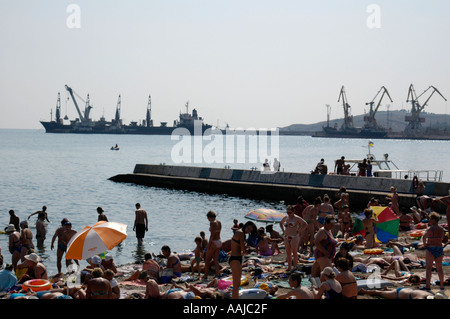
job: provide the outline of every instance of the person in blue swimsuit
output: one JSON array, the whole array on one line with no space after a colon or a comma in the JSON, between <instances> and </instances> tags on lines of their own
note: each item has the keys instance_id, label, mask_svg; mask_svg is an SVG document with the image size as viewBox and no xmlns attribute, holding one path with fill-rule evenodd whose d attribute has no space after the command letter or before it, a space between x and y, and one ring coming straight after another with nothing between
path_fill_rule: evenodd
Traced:
<instances>
[{"instance_id":1,"label":"person in blue swimsuit","mask_svg":"<svg viewBox=\"0 0 450 319\"><path fill-rule=\"evenodd\" d=\"M109 280L102 278L104 274L102 268L95 268L92 273L93 278L89 280L87 284L86 295L86 299L112 299L112 289Z\"/></svg>"},{"instance_id":2,"label":"person in blue swimsuit","mask_svg":"<svg viewBox=\"0 0 450 319\"><path fill-rule=\"evenodd\" d=\"M384 287L383 289L370 289L368 290L364 289L360 289L357 294L364 294L374 296L378 296L387 299L434 299L434 294L430 292L405 287L393 288Z\"/></svg>"},{"instance_id":3,"label":"person in blue swimsuit","mask_svg":"<svg viewBox=\"0 0 450 319\"><path fill-rule=\"evenodd\" d=\"M22 246L20 239L20 234L17 230L13 224L9 224L5 231L6 234L9 234L9 245L8 247L10 252L12 256L12 263L14 270L16 270L18 262L19 262L21 256Z\"/></svg>"},{"instance_id":4,"label":"person in blue swimsuit","mask_svg":"<svg viewBox=\"0 0 450 319\"><path fill-rule=\"evenodd\" d=\"M182 272L180 260L178 256L174 254L171 253L171 250L169 246L165 245L161 248L161 251L164 257L167 258L167 268L173 270L173 275L176 277L180 277L182 276ZM165 283L170 282L171 278L165 278L161 278L162 283Z\"/></svg>"},{"instance_id":5,"label":"person in blue swimsuit","mask_svg":"<svg viewBox=\"0 0 450 319\"><path fill-rule=\"evenodd\" d=\"M444 274L442 266L443 256L444 258L443 246L443 242L445 234L445 229L438 224L440 219L440 215L435 212L430 213L429 226L425 232L422 238L423 244L426 250L426 284L425 289L430 291L431 277L432 268L434 261L438 275L440 283L440 288L444 290Z\"/></svg>"}]
</instances>

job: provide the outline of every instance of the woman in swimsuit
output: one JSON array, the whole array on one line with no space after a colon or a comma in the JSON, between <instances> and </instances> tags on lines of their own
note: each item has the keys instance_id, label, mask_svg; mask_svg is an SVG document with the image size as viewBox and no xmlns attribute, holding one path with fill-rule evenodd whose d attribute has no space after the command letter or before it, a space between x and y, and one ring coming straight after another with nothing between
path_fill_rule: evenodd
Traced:
<instances>
[{"instance_id":1,"label":"woman in swimsuit","mask_svg":"<svg viewBox=\"0 0 450 319\"><path fill-rule=\"evenodd\" d=\"M210 229L209 227L210 234L210 238L206 249L205 264L205 274L203 278L207 280L209 269L211 264L211 260L214 260L214 265L216 277L220 272L220 265L218 260L222 244L220 237L221 228L222 228L221 222L216 219L216 213L212 211L209 211L206 216L210 223Z\"/></svg>"},{"instance_id":2,"label":"woman in swimsuit","mask_svg":"<svg viewBox=\"0 0 450 319\"><path fill-rule=\"evenodd\" d=\"M358 291L356 279L355 277L349 268L349 263L348 259L343 257L336 259L335 264L340 273L336 276L336 280L340 282L342 289L342 297L345 299L357 299L357 295Z\"/></svg>"},{"instance_id":3,"label":"woman in swimsuit","mask_svg":"<svg viewBox=\"0 0 450 319\"><path fill-rule=\"evenodd\" d=\"M21 256L22 246L20 240L20 233L16 230L14 225L10 224L4 232L9 233L9 250L12 255L12 264L14 268L14 270L16 270L18 262L19 262Z\"/></svg>"},{"instance_id":4,"label":"woman in swimsuit","mask_svg":"<svg viewBox=\"0 0 450 319\"><path fill-rule=\"evenodd\" d=\"M314 263L313 268L322 271L327 267L331 267L334 257L336 249L337 242L334 237L331 231L335 224L335 219L330 216L326 216L324 227L320 228L315 237L314 242L316 248L314 254L315 259Z\"/></svg>"},{"instance_id":5,"label":"woman in swimsuit","mask_svg":"<svg viewBox=\"0 0 450 319\"><path fill-rule=\"evenodd\" d=\"M231 240L231 252L229 260L230 267L232 272L233 282L232 299L238 299L239 295L239 290L242 273L242 252L246 252L245 239L245 234L250 234L255 236L257 231L256 225L253 222L249 221L240 229L235 232Z\"/></svg>"},{"instance_id":6,"label":"woman in swimsuit","mask_svg":"<svg viewBox=\"0 0 450 319\"><path fill-rule=\"evenodd\" d=\"M324 294L326 299L342 299L342 287L338 280L335 279L336 275L331 267L327 267L321 272L320 279L322 283L315 294L315 299L321 299Z\"/></svg>"},{"instance_id":7,"label":"woman in swimsuit","mask_svg":"<svg viewBox=\"0 0 450 319\"><path fill-rule=\"evenodd\" d=\"M313 249L314 236L315 232L319 227L319 224L317 220L322 202L321 198L317 197L314 201L313 205L308 205L310 206L306 207L303 213L303 217L304 219L307 223L307 231L308 235L305 240L309 241L311 253L312 253Z\"/></svg>"},{"instance_id":8,"label":"woman in swimsuit","mask_svg":"<svg viewBox=\"0 0 450 319\"><path fill-rule=\"evenodd\" d=\"M95 268L92 273L93 278L88 281L86 292L86 299L112 299L112 289L110 283L107 279L103 278L103 270L99 268Z\"/></svg>"},{"instance_id":9,"label":"woman in swimsuit","mask_svg":"<svg viewBox=\"0 0 450 319\"><path fill-rule=\"evenodd\" d=\"M322 202L319 209L318 218L318 222L323 226L325 219L326 216L331 215L334 217L334 208L332 204L329 202L331 201L328 195L325 194L323 200L323 204Z\"/></svg>"},{"instance_id":10,"label":"woman in swimsuit","mask_svg":"<svg viewBox=\"0 0 450 319\"><path fill-rule=\"evenodd\" d=\"M365 209L364 212L365 217L362 222L365 232L366 248L369 249L374 247L375 245L375 241L376 227L378 220L376 216L371 209Z\"/></svg>"},{"instance_id":11,"label":"woman in swimsuit","mask_svg":"<svg viewBox=\"0 0 450 319\"><path fill-rule=\"evenodd\" d=\"M290 271L292 264L296 267L298 260L298 248L300 240L300 228L305 228L309 225L304 219L294 214L294 210L292 206L289 205L287 208L287 215L282 219L280 223L280 227L284 234L284 238L286 254L288 266L287 271Z\"/></svg>"},{"instance_id":12,"label":"woman in swimsuit","mask_svg":"<svg viewBox=\"0 0 450 319\"><path fill-rule=\"evenodd\" d=\"M21 259L22 263L24 260L24 256L28 254L29 254L31 249L34 249L33 238L33 234L29 228L28 227L28 222L24 220L20 222L21 234L21 245L22 243Z\"/></svg>"},{"instance_id":13,"label":"woman in swimsuit","mask_svg":"<svg viewBox=\"0 0 450 319\"><path fill-rule=\"evenodd\" d=\"M430 289L431 274L434 260L435 266L438 273L440 284L440 288L444 290L444 274L442 266L443 256L444 258L443 247L443 241L445 234L444 228L438 225L440 219L440 215L435 212L430 213L429 227L425 232L422 238L424 246L426 250L426 289Z\"/></svg>"},{"instance_id":14,"label":"woman in swimsuit","mask_svg":"<svg viewBox=\"0 0 450 319\"><path fill-rule=\"evenodd\" d=\"M272 252L271 245L272 247L274 243L281 241L279 239L275 240L266 235L264 227L262 227L258 229L258 234L261 239L260 240L257 245L257 252L262 256L272 256L274 252L273 250Z\"/></svg>"},{"instance_id":15,"label":"woman in swimsuit","mask_svg":"<svg viewBox=\"0 0 450 319\"><path fill-rule=\"evenodd\" d=\"M390 189L391 194L388 194L390 195L386 197L386 200L391 202L392 203L391 206L392 210L398 215L396 216L400 216L399 203L399 196L394 186L391 186Z\"/></svg>"}]
</instances>

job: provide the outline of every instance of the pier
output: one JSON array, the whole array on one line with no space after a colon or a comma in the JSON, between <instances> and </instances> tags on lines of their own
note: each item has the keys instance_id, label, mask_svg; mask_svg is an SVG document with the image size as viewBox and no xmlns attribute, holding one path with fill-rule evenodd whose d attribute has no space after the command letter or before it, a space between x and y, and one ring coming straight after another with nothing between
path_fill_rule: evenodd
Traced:
<instances>
[{"instance_id":1,"label":"pier","mask_svg":"<svg viewBox=\"0 0 450 319\"><path fill-rule=\"evenodd\" d=\"M327 194L333 199L335 194L342 186L346 187L350 197L351 210L363 210L372 197L378 199L381 204L386 204L386 197L390 192L390 186L396 187L399 197L400 206L415 206L416 191L411 180L396 179L379 177L365 177L338 175L320 175L291 172L265 172L258 170L188 166L166 165L136 164L133 173L116 175L108 179L115 182L128 183L149 186L185 190L215 194L224 194L247 198L283 201L287 204L295 204L297 198L300 194L311 204L315 197ZM424 194L431 196L444 196L449 194L450 183L427 181ZM436 209L441 213L445 213L445 207L440 205Z\"/></svg>"}]
</instances>

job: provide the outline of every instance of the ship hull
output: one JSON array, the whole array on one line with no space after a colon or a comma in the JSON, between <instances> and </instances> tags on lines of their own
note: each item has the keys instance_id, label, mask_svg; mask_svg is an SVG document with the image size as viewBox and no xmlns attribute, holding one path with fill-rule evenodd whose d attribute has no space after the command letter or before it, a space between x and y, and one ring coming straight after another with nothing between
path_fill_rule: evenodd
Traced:
<instances>
[{"instance_id":1,"label":"ship hull","mask_svg":"<svg viewBox=\"0 0 450 319\"><path fill-rule=\"evenodd\" d=\"M41 123L45 129L46 133L62 133L85 134L124 134L147 135L172 135L176 129L180 129L175 134L179 133L179 135L186 133L193 135L200 131L200 127L191 127L179 126L175 127L161 126L156 127L136 126L129 126L125 125L120 127L113 127L105 124L93 122L88 125L59 124L53 121L51 122L47 122L41 121ZM204 134L207 130L213 127L209 125L203 124L201 127L201 133Z\"/></svg>"},{"instance_id":2,"label":"ship hull","mask_svg":"<svg viewBox=\"0 0 450 319\"><path fill-rule=\"evenodd\" d=\"M329 127L323 127L323 131L319 132L314 135L316 137L320 137L343 138L369 138L378 139L387 138L387 132L384 130L360 129L353 128L351 129L339 130L335 128Z\"/></svg>"}]
</instances>

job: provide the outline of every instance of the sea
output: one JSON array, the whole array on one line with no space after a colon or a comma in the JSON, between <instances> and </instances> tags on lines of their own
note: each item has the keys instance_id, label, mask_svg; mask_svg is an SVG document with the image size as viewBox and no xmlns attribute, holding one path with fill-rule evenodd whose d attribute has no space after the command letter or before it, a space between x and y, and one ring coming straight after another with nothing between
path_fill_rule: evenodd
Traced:
<instances>
[{"instance_id":1,"label":"sea","mask_svg":"<svg viewBox=\"0 0 450 319\"><path fill-rule=\"evenodd\" d=\"M95 208L102 206L109 220L126 224L128 237L109 252L117 265L143 262L143 255L148 252L158 254L163 245L168 245L174 252L183 253L192 251L195 247L194 239L202 230L209 236L209 223L205 214L210 210L215 211L222 224L222 239L231 238L234 218L244 223L246 213L255 208L271 208L284 211L287 203L275 201L254 200L226 195L213 195L188 191L149 187L111 182L109 178L118 174L132 173L136 164L178 165L260 169L266 158L272 163L275 157L279 160L283 171L310 173L323 157L330 170L333 170L334 160L344 156L348 159L362 159L367 156L369 139L353 139L318 138L307 136L277 136L258 141L256 156L254 140L245 142L230 139L200 138L185 136L120 135L100 134L50 134L42 130L0 129L0 230L9 224L9 210L13 209L22 221L46 205L49 219L44 247L37 250L47 268L50 275L56 274L56 250L51 248L51 240L62 219L68 218L76 231L81 231L85 226L96 224L98 215ZM443 170L443 181L450 182L450 141L406 140L372 140L371 153L380 159L386 154L401 169ZM138 201L148 214L149 228L142 245L138 245L133 229L135 206ZM5 263L11 262L11 255L8 250L8 236L0 233L0 244ZM29 219L30 229L35 233L36 214ZM121 148L117 151L110 149L117 144ZM87 261L81 261L81 267L87 265Z\"/></svg>"}]
</instances>

